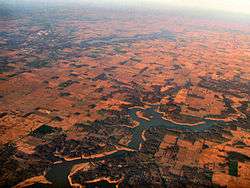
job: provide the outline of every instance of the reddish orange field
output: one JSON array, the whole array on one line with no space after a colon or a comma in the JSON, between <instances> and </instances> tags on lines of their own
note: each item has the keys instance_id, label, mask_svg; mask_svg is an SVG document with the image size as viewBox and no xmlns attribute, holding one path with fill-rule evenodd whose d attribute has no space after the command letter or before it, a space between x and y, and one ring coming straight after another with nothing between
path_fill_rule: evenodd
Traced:
<instances>
[{"instance_id":1,"label":"reddish orange field","mask_svg":"<svg viewBox=\"0 0 250 188\"><path fill-rule=\"evenodd\" d=\"M125 11L112 11L106 10L73 8L64 12L61 10L35 11L30 14L23 13L19 18L5 18L0 20L0 43L1 47L0 58L3 62L0 66L0 138L1 156L0 187L14 186L19 187L36 185L51 186L98 186L106 183L110 186L123 187L148 185L152 187L183 187L238 187L247 188L250 184L250 69L250 28L249 23L230 21L219 18L215 20L205 17L196 17L165 13L156 14L141 12L129 14ZM65 180L59 182L61 175Z\"/></svg>"}]
</instances>

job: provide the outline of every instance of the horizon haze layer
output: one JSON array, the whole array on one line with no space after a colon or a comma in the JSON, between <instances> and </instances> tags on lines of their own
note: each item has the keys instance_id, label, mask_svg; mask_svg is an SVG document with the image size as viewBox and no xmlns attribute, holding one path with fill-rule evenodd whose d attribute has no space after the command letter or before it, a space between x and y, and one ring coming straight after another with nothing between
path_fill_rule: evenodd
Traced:
<instances>
[{"instance_id":1,"label":"horizon haze layer","mask_svg":"<svg viewBox=\"0 0 250 188\"><path fill-rule=\"evenodd\" d=\"M163 9L176 8L187 9L191 9L203 11L217 11L237 14L241 14L250 15L249 6L250 8L250 1L246 0L219 0L221 1L215 0L135 0L101 0L97 1L89 0L56 0L52 1L46 0L8 0L10 1L1 0L0 3L3 4L13 4L11 5L20 4L25 4L29 3L42 4L80 4L95 6L118 7L123 7L137 8L142 9L140 8Z\"/></svg>"}]
</instances>

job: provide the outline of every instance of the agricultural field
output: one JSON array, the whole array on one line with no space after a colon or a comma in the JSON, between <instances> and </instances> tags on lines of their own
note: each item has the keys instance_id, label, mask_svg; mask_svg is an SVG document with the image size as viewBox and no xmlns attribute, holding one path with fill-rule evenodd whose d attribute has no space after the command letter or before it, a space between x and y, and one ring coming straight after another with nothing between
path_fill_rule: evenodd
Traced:
<instances>
[{"instance_id":1,"label":"agricultural field","mask_svg":"<svg viewBox=\"0 0 250 188\"><path fill-rule=\"evenodd\" d=\"M132 12L95 8L75 7L68 7L40 9L32 8L25 11L1 12L0 27L0 168L0 187L169 187L237 187L248 188L250 183L250 24L222 19L214 19L204 16L199 17L171 12Z\"/></svg>"}]
</instances>

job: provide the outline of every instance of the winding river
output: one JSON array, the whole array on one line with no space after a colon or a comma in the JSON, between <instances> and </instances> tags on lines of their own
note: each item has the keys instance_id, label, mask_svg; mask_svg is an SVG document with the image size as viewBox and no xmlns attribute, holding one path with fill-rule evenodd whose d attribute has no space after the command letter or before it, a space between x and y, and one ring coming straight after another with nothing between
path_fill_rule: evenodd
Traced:
<instances>
[{"instance_id":1,"label":"winding river","mask_svg":"<svg viewBox=\"0 0 250 188\"><path fill-rule=\"evenodd\" d=\"M192 126L176 124L172 122L162 119L162 115L160 113L156 112L157 106L155 105L148 109L134 108L128 109L128 112L133 120L140 122L138 126L132 129L133 134L132 139L128 146L129 148L133 149L138 150L139 146L142 141L142 132L153 126L164 127L169 129L185 131L192 131L197 132L206 130L213 126L217 121L206 120L201 124ZM89 159L78 159L71 161L66 161L64 160L60 163L54 164L48 172L46 176L48 181L52 182L52 185L36 184L31 187L55 187L66 188L71 187L68 180L68 176L73 166L81 163L92 162L98 161L110 158L122 158L128 155L132 155L136 153L134 152L121 150L111 154L102 157ZM150 120L148 121L138 117L136 114L137 111L142 111L146 114L150 116ZM108 183L106 181L95 183L95 185L101 185L105 187Z\"/></svg>"},{"instance_id":2,"label":"winding river","mask_svg":"<svg viewBox=\"0 0 250 188\"><path fill-rule=\"evenodd\" d=\"M190 126L186 125L182 125L171 122L163 119L161 114L156 111L156 110L158 106L154 105L150 107L152 108L143 109L139 108L133 108L128 110L129 113L132 119L140 123L138 127L133 128L133 135L132 140L129 144L130 149L138 149L141 142L142 142L142 138L141 136L143 131L153 126L155 127L159 127L166 128L174 130L178 130L186 132L197 132L206 130L213 126L218 121L204 120L203 119L204 123L199 124ZM149 116L150 116L150 121L144 120L146 119L139 118L136 114L137 111L142 111Z\"/></svg>"}]
</instances>

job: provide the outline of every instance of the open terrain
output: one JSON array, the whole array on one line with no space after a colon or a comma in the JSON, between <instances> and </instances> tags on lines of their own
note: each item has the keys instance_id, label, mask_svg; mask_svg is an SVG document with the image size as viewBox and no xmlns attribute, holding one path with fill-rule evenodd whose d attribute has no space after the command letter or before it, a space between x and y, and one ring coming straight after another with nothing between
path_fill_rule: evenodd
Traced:
<instances>
[{"instance_id":1,"label":"open terrain","mask_svg":"<svg viewBox=\"0 0 250 188\"><path fill-rule=\"evenodd\" d=\"M222 19L215 20L205 16L195 17L168 12L158 14L143 12L132 12L101 9L63 8L58 9L54 8L42 9L37 8L1 14L0 25L0 152L0 187L27 187L31 186L56 187L94 187L144 187L238 187L247 188L250 184L250 24Z\"/></svg>"}]
</instances>

